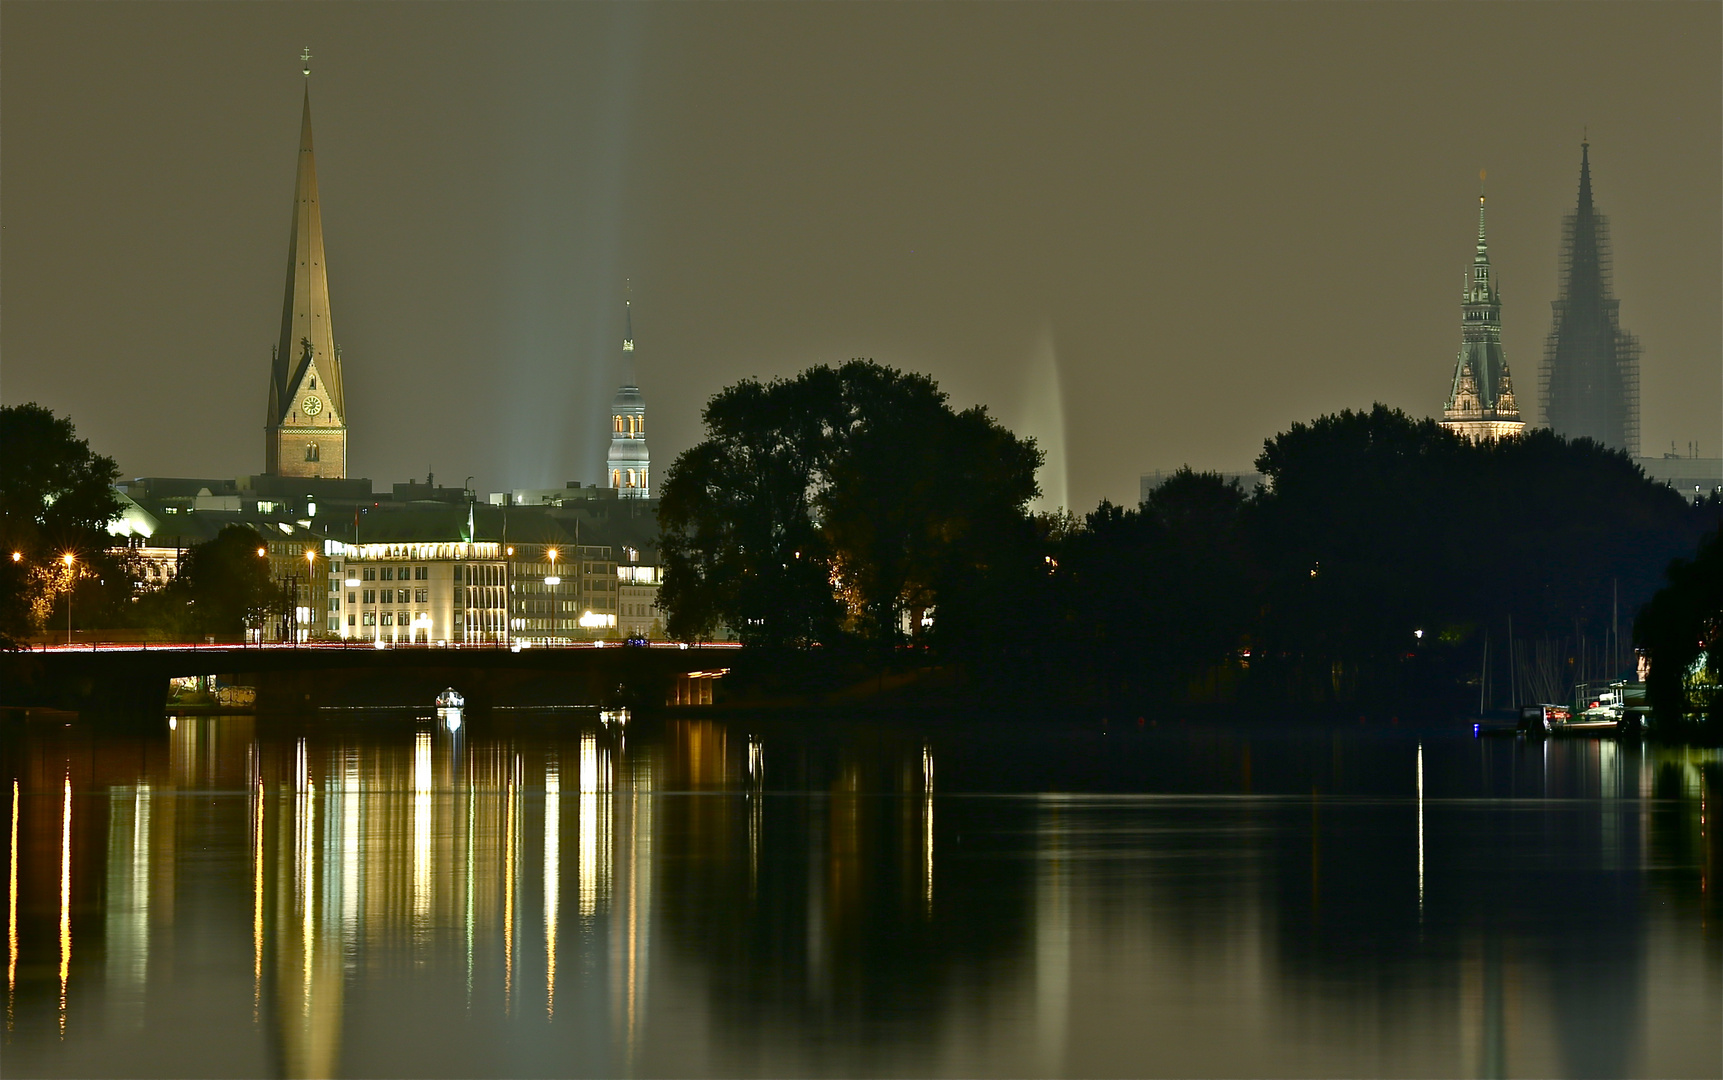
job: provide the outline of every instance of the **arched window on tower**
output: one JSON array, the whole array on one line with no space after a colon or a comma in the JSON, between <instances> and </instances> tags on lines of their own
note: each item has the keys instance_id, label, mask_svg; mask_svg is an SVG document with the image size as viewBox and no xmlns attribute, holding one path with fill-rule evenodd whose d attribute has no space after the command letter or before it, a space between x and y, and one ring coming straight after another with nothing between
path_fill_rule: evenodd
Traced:
<instances>
[{"instance_id":1,"label":"arched window on tower","mask_svg":"<svg viewBox=\"0 0 1723 1080\"><path fill-rule=\"evenodd\" d=\"M621 470L613 470L612 483L612 488L621 488Z\"/></svg>"},{"instance_id":2,"label":"arched window on tower","mask_svg":"<svg viewBox=\"0 0 1723 1080\"><path fill-rule=\"evenodd\" d=\"M619 414L613 416L613 432L616 434L622 434L624 431L624 418Z\"/></svg>"},{"instance_id":3,"label":"arched window on tower","mask_svg":"<svg viewBox=\"0 0 1723 1080\"><path fill-rule=\"evenodd\" d=\"M319 453L319 448L317 444L313 442L306 444L305 453L305 461L310 462L316 462L320 460Z\"/></svg>"}]
</instances>

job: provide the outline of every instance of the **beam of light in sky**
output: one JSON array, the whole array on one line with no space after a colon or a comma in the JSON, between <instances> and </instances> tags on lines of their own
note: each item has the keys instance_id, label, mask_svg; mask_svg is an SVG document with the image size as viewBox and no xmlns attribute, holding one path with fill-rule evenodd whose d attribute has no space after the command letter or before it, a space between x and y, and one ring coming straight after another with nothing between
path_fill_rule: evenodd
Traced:
<instances>
[{"instance_id":1,"label":"beam of light in sky","mask_svg":"<svg viewBox=\"0 0 1723 1080\"><path fill-rule=\"evenodd\" d=\"M1037 475L1042 494L1031 506L1036 511L1056 511L1069 505L1065 421L1061 374L1052 324L1046 323L1035 343L1024 377L1017 433L1034 437L1045 456L1044 463Z\"/></svg>"},{"instance_id":2,"label":"beam of light in sky","mask_svg":"<svg viewBox=\"0 0 1723 1080\"><path fill-rule=\"evenodd\" d=\"M620 247L627 211L630 153L644 14L631 6L614 7L605 32L604 57L592 116L567 111L533 112L539 121L515 132L526 145L513 203L516 208L505 341L499 361L508 369L504 384L516 390L505 404L517 421L503 427L505 474L515 486L548 486L572 479L591 484L602 480L609 401L621 377L620 322L624 269L630 261ZM540 100L535 110L554 109Z\"/></svg>"}]
</instances>

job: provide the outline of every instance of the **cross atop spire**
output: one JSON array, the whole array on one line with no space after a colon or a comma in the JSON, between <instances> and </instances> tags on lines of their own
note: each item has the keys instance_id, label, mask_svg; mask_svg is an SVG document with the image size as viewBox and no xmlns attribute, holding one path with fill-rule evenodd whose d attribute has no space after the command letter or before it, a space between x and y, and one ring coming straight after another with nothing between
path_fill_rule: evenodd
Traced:
<instances>
[{"instance_id":1,"label":"cross atop spire","mask_svg":"<svg viewBox=\"0 0 1723 1080\"><path fill-rule=\"evenodd\" d=\"M622 347L624 352L631 354L634 350L634 344L631 320L631 280L625 282L625 333Z\"/></svg>"},{"instance_id":2,"label":"cross atop spire","mask_svg":"<svg viewBox=\"0 0 1723 1080\"><path fill-rule=\"evenodd\" d=\"M311 70L310 63L312 55L307 45L302 51L301 56L303 67L303 75L308 78Z\"/></svg>"}]
</instances>

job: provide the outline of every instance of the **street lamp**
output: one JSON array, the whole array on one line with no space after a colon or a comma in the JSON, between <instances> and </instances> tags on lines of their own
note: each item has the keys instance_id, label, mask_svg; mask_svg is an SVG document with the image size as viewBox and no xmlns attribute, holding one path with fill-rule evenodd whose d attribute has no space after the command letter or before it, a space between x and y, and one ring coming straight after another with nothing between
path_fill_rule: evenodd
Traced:
<instances>
[{"instance_id":1,"label":"street lamp","mask_svg":"<svg viewBox=\"0 0 1723 1080\"><path fill-rule=\"evenodd\" d=\"M554 586L560 584L560 576L556 575L555 566L558 555L558 551L554 548L548 549L547 556L551 565L551 573L544 579L546 586Z\"/></svg>"},{"instance_id":2,"label":"street lamp","mask_svg":"<svg viewBox=\"0 0 1723 1080\"><path fill-rule=\"evenodd\" d=\"M308 549L304 552L307 563L307 602L306 606L307 616L305 623L305 639L308 644L312 631L312 622L310 617L312 602L315 592L314 566L316 557L316 549Z\"/></svg>"},{"instance_id":3,"label":"street lamp","mask_svg":"<svg viewBox=\"0 0 1723 1080\"><path fill-rule=\"evenodd\" d=\"M75 557L73 553L67 552L62 555L62 560L67 569L67 644L69 648L72 643L72 589L74 580L74 571Z\"/></svg>"}]
</instances>

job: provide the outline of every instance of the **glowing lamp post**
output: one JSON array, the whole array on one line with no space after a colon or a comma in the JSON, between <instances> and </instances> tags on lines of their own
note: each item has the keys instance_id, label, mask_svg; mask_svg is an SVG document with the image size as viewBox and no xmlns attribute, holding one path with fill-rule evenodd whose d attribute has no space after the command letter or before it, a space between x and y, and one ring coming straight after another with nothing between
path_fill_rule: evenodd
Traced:
<instances>
[{"instance_id":1,"label":"glowing lamp post","mask_svg":"<svg viewBox=\"0 0 1723 1080\"><path fill-rule=\"evenodd\" d=\"M66 588L67 600L67 644L69 648L72 643L72 591L75 578L74 572L75 558L73 553L67 552L62 555L62 560L67 570L67 584Z\"/></svg>"},{"instance_id":2,"label":"glowing lamp post","mask_svg":"<svg viewBox=\"0 0 1723 1080\"><path fill-rule=\"evenodd\" d=\"M314 568L316 557L316 549L308 549L304 552L307 563L307 603L305 607L306 615L303 634L304 640L308 643L312 633L311 610L311 605L315 592L313 585L314 581Z\"/></svg>"}]
</instances>

